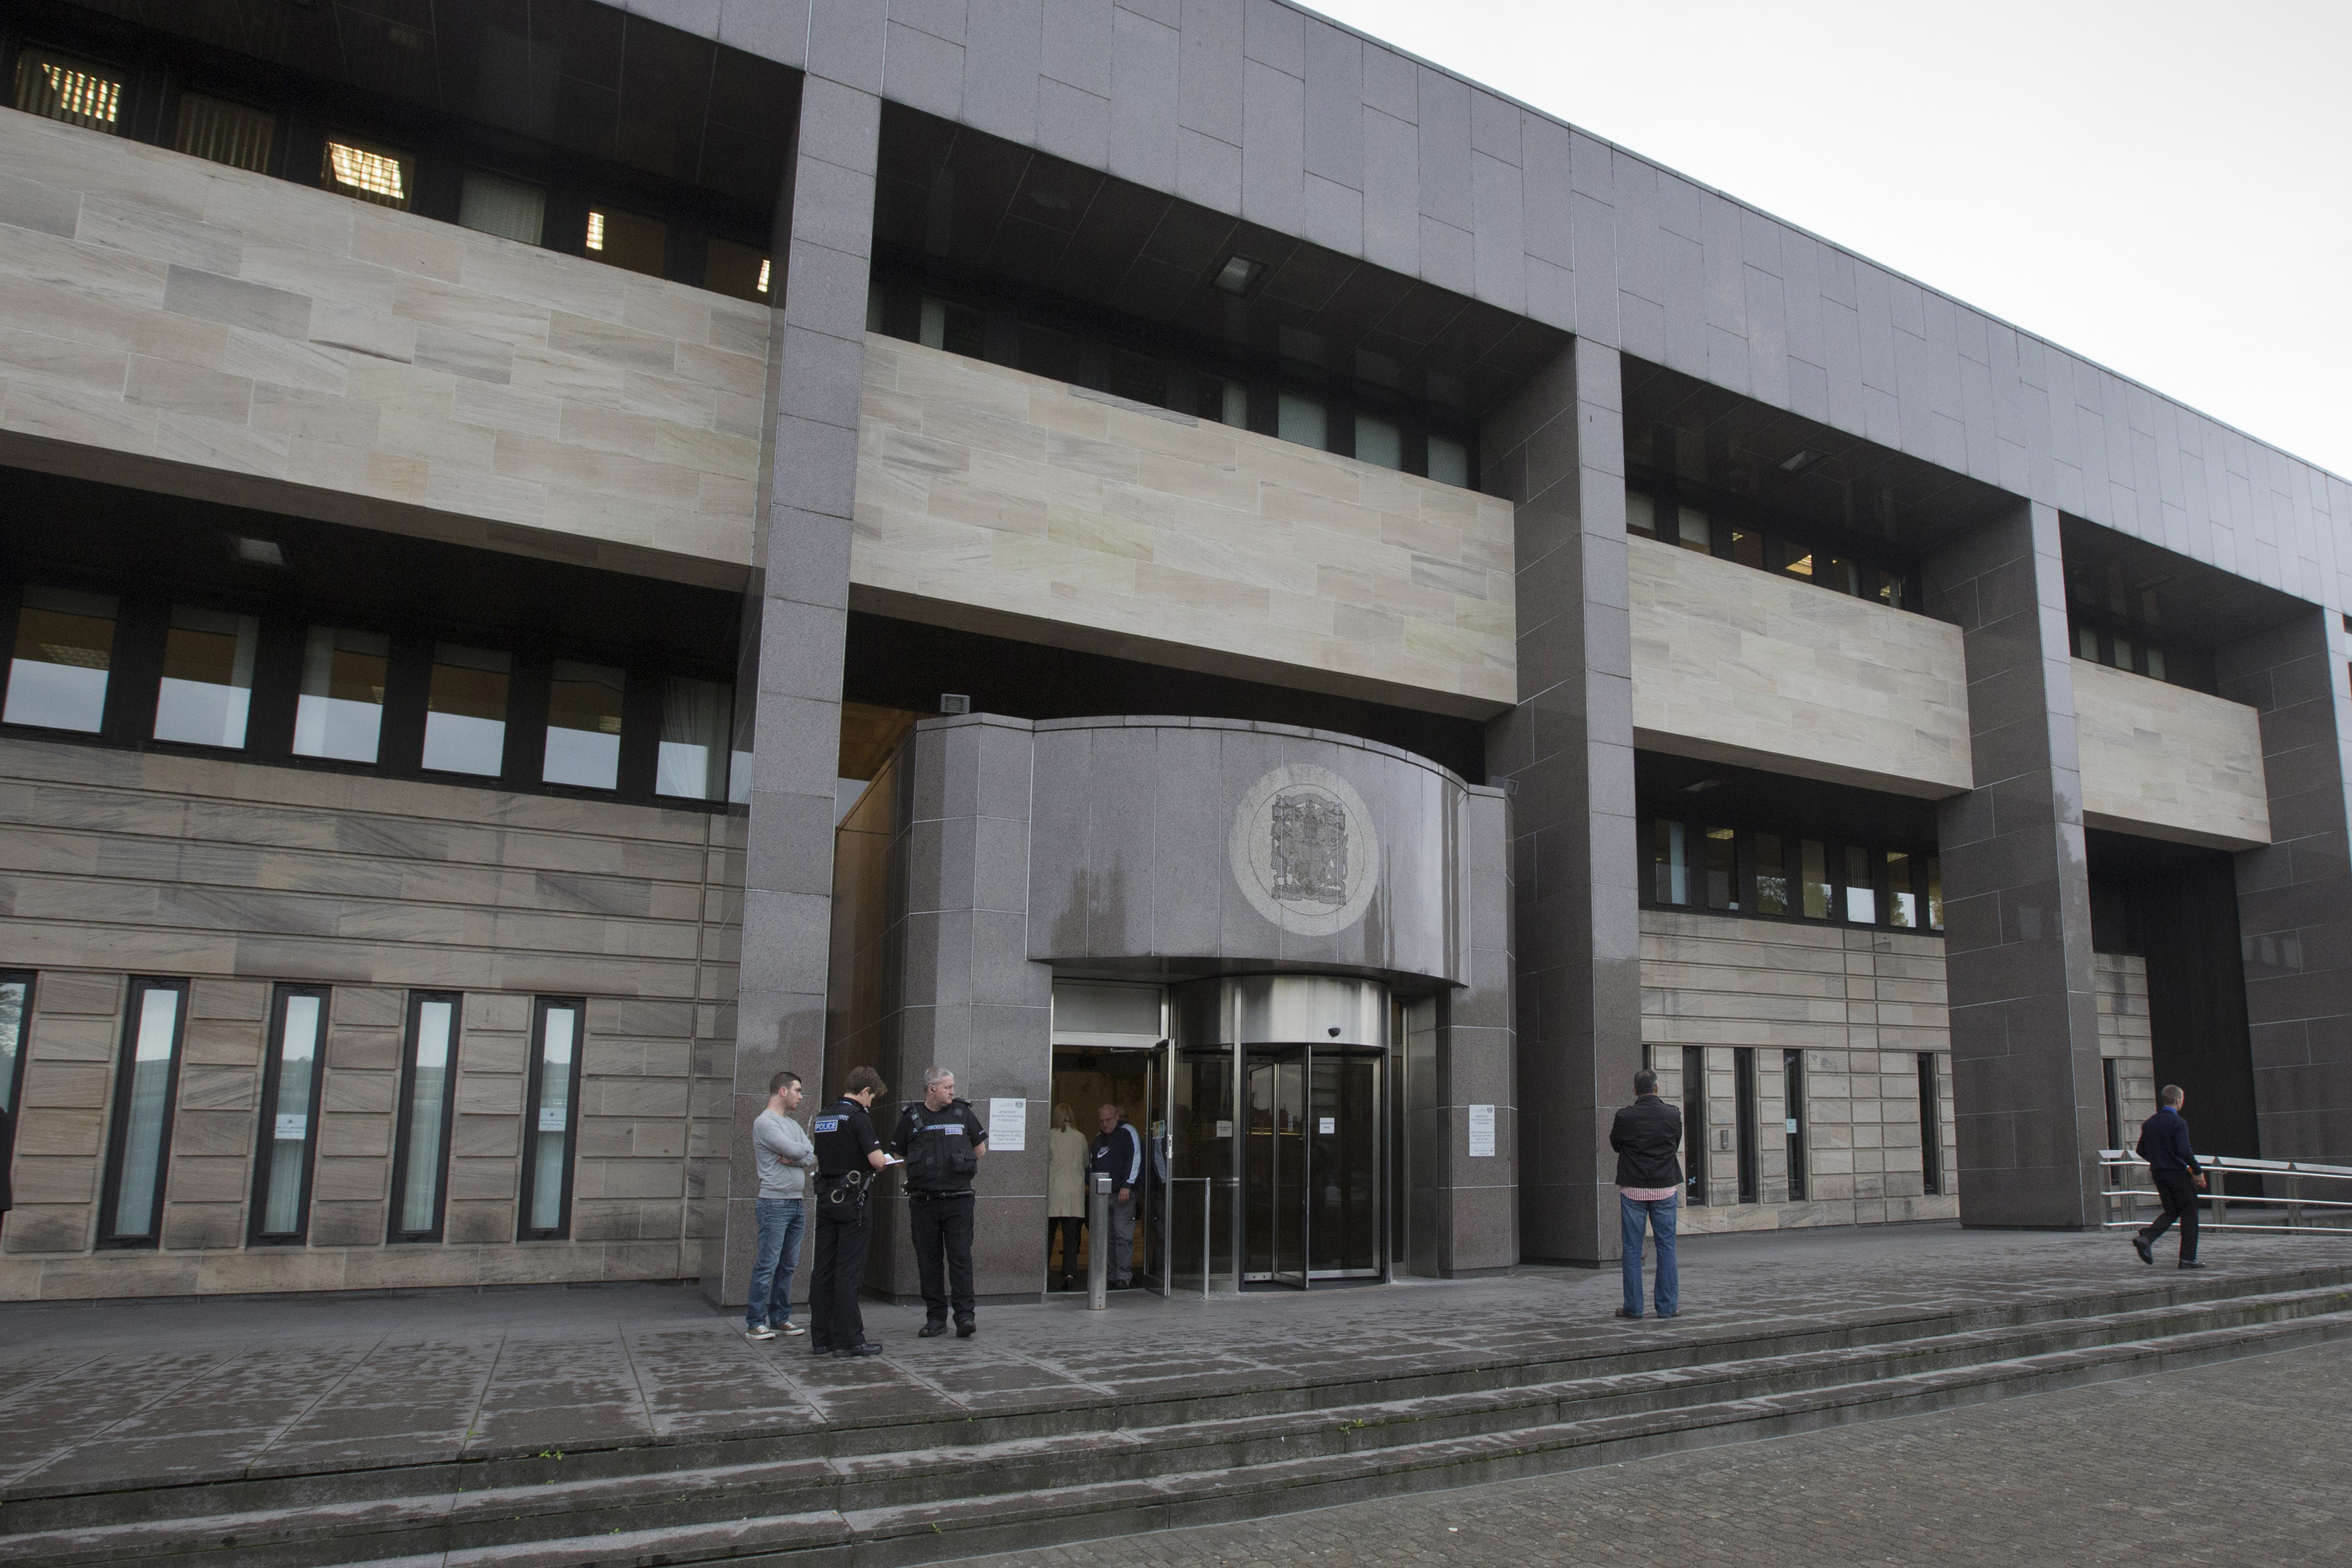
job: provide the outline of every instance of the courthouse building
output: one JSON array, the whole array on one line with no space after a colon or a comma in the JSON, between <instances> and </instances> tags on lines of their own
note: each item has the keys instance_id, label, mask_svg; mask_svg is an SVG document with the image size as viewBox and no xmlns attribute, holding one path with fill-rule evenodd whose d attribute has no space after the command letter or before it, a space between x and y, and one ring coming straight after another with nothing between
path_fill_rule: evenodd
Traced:
<instances>
[{"instance_id":1,"label":"courthouse building","mask_svg":"<svg viewBox=\"0 0 2352 1568\"><path fill-rule=\"evenodd\" d=\"M682 1279L740 1302L751 1250L750 1121L779 1068L831 1093L861 1063L908 1097L942 1064L992 1128L980 1184L980 1291L993 1300L1047 1292L1046 1149L1055 1106L1121 1105L1150 1149L1140 1271L1171 1290L1297 1288L1614 1256L1609 1117L1645 1062L1686 1113L1688 1229L2098 1223L2097 1150L2126 1141L2162 1080L2189 1087L2201 1146L2250 1156L2352 1157L2352 871L2347 837L2348 482L1726 195L1280 0L751 0L378 6L352 0L16 0L0 22L0 1091L14 1124L0 1299ZM869 1284L912 1289L893 1192Z\"/></svg>"}]
</instances>

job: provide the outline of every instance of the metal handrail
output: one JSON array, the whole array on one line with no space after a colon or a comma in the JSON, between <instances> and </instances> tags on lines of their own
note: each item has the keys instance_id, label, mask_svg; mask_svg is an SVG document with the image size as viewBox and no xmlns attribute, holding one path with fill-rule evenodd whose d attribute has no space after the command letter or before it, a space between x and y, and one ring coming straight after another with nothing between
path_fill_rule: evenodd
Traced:
<instances>
[{"instance_id":1,"label":"metal handrail","mask_svg":"<svg viewBox=\"0 0 2352 1568\"><path fill-rule=\"evenodd\" d=\"M2352 1237L2352 1187L2344 1198L2304 1197L2305 1181L2352 1183L2352 1165L2207 1155L2199 1162L2208 1173L2222 1177L2233 1173L2284 1179L2285 1197L2226 1193L2226 1180L2215 1180L2202 1195L2210 1203L2211 1215L2200 1221L2201 1228L2272 1232L2329 1233ZM2137 1227L2141 1222L2136 1212L2142 1201L2158 1197L2153 1187L2127 1184L2133 1173L2147 1172L2148 1163L2129 1151L2100 1150L2099 1167L2110 1173L2102 1190L2105 1214L2101 1228ZM2283 1206L2285 1223L2233 1222L2228 1218L2231 1205ZM2306 1212L2345 1214L2346 1221L2316 1225L2304 1223Z\"/></svg>"}]
</instances>

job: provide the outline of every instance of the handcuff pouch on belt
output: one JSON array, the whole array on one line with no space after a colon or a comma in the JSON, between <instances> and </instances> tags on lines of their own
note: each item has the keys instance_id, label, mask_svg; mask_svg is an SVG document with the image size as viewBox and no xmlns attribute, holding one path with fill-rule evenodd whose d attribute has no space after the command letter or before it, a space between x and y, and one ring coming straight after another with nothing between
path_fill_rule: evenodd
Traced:
<instances>
[{"instance_id":1,"label":"handcuff pouch on belt","mask_svg":"<svg viewBox=\"0 0 2352 1568\"><path fill-rule=\"evenodd\" d=\"M821 1201L836 1205L863 1204L871 1180L867 1173L852 1171L836 1176L820 1176L819 1184L832 1184L820 1193Z\"/></svg>"}]
</instances>

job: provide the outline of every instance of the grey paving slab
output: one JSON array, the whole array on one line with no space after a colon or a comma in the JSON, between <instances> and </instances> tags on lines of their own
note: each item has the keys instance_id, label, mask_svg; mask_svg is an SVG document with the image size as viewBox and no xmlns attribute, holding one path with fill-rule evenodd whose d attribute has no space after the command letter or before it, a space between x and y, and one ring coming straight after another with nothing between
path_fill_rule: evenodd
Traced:
<instances>
[{"instance_id":1,"label":"grey paving slab","mask_svg":"<svg viewBox=\"0 0 2352 1568\"><path fill-rule=\"evenodd\" d=\"M866 1322L887 1353L855 1363L810 1357L803 1339L745 1342L737 1318L686 1286L526 1287L480 1292L0 1306L0 1332L14 1363L0 1376L0 1490L32 1492L230 1474L269 1475L1031 1410L1601 1353L1636 1343L1681 1344L1989 1307L2065 1310L2067 1301L2181 1278L2138 1265L2123 1238L2103 1235L1965 1232L1949 1225L1687 1238L1683 1247L1684 1313L1672 1322L1616 1321L1616 1273L1535 1268L1497 1278L1185 1300L1121 1292L1099 1313L1075 1299L982 1310L978 1338L917 1340L922 1309L869 1304ZM2346 1240L2213 1236L2206 1281L2352 1262Z\"/></svg>"}]
</instances>

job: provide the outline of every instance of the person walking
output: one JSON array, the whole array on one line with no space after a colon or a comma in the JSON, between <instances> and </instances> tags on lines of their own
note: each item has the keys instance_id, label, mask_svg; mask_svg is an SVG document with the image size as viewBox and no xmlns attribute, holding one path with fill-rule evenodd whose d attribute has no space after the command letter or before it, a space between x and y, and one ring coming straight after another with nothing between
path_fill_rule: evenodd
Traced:
<instances>
[{"instance_id":1,"label":"person walking","mask_svg":"<svg viewBox=\"0 0 2352 1568\"><path fill-rule=\"evenodd\" d=\"M1137 1197L1143 1173L1142 1137L1125 1117L1120 1107L1107 1103L1098 1108L1099 1134L1090 1144L1088 1174L1108 1174L1114 1186L1108 1219L1108 1238L1096 1237L1097 1243L1107 1245L1106 1265L1108 1289L1128 1289L1131 1284L1133 1243L1137 1220Z\"/></svg>"},{"instance_id":2,"label":"person walking","mask_svg":"<svg viewBox=\"0 0 2352 1568\"><path fill-rule=\"evenodd\" d=\"M819 1163L815 1180L816 1235L811 1299L812 1354L847 1359L878 1354L882 1347L866 1339L859 1301L872 1226L871 1187L875 1174L892 1163L876 1137L868 1111L887 1086L873 1068L859 1066L849 1073L842 1098L814 1118L813 1141Z\"/></svg>"},{"instance_id":3,"label":"person walking","mask_svg":"<svg viewBox=\"0 0 2352 1568\"><path fill-rule=\"evenodd\" d=\"M926 1070L924 1100L903 1108L890 1147L905 1162L911 1233L928 1318L918 1337L938 1337L947 1331L951 1300L957 1337L969 1339L977 1330L971 1251L976 1199L971 1182L985 1150L986 1131L968 1102L956 1097L954 1073L936 1066Z\"/></svg>"},{"instance_id":4,"label":"person walking","mask_svg":"<svg viewBox=\"0 0 2352 1568\"><path fill-rule=\"evenodd\" d=\"M1048 1207L1048 1250L1049 1274L1055 1239L1059 1237L1061 1263L1060 1288L1066 1291L1076 1289L1076 1258L1085 1224L1087 1179L1089 1150L1087 1136L1076 1127L1074 1113L1066 1102L1054 1106L1052 1130L1049 1135Z\"/></svg>"},{"instance_id":5,"label":"person walking","mask_svg":"<svg viewBox=\"0 0 2352 1568\"><path fill-rule=\"evenodd\" d=\"M1645 1226L1654 1235L1656 1252L1654 1302L1657 1318L1672 1319L1679 1310L1676 1235L1677 1204L1683 1177L1678 1157L1683 1133L1681 1112L1658 1096L1656 1073L1644 1068L1634 1075L1635 1101L1615 1112L1609 1143L1618 1155L1616 1179L1621 1196L1622 1304L1615 1315L1634 1321L1643 1317L1642 1258Z\"/></svg>"},{"instance_id":6,"label":"person walking","mask_svg":"<svg viewBox=\"0 0 2352 1568\"><path fill-rule=\"evenodd\" d=\"M2199 1190L2208 1187L2208 1178L2192 1148L2189 1127L2181 1112L2186 1098L2183 1089L2168 1085L2161 1089L2158 1111L2145 1121L2136 1152L2147 1163L2164 1210L2157 1222L2134 1233L2133 1246L2143 1264L2154 1265L2153 1243L2178 1221L2180 1234L2178 1267L2182 1269L2201 1269L2208 1267L2198 1260Z\"/></svg>"},{"instance_id":7,"label":"person walking","mask_svg":"<svg viewBox=\"0 0 2352 1568\"><path fill-rule=\"evenodd\" d=\"M752 1142L759 1185L755 1205L757 1237L754 1268L746 1305L746 1337L760 1342L804 1332L790 1321L791 1285L800 1255L805 1218L804 1194L808 1175L818 1164L811 1136L791 1117L803 1100L803 1082L797 1074L781 1070L772 1078L769 1101L753 1123Z\"/></svg>"}]
</instances>

